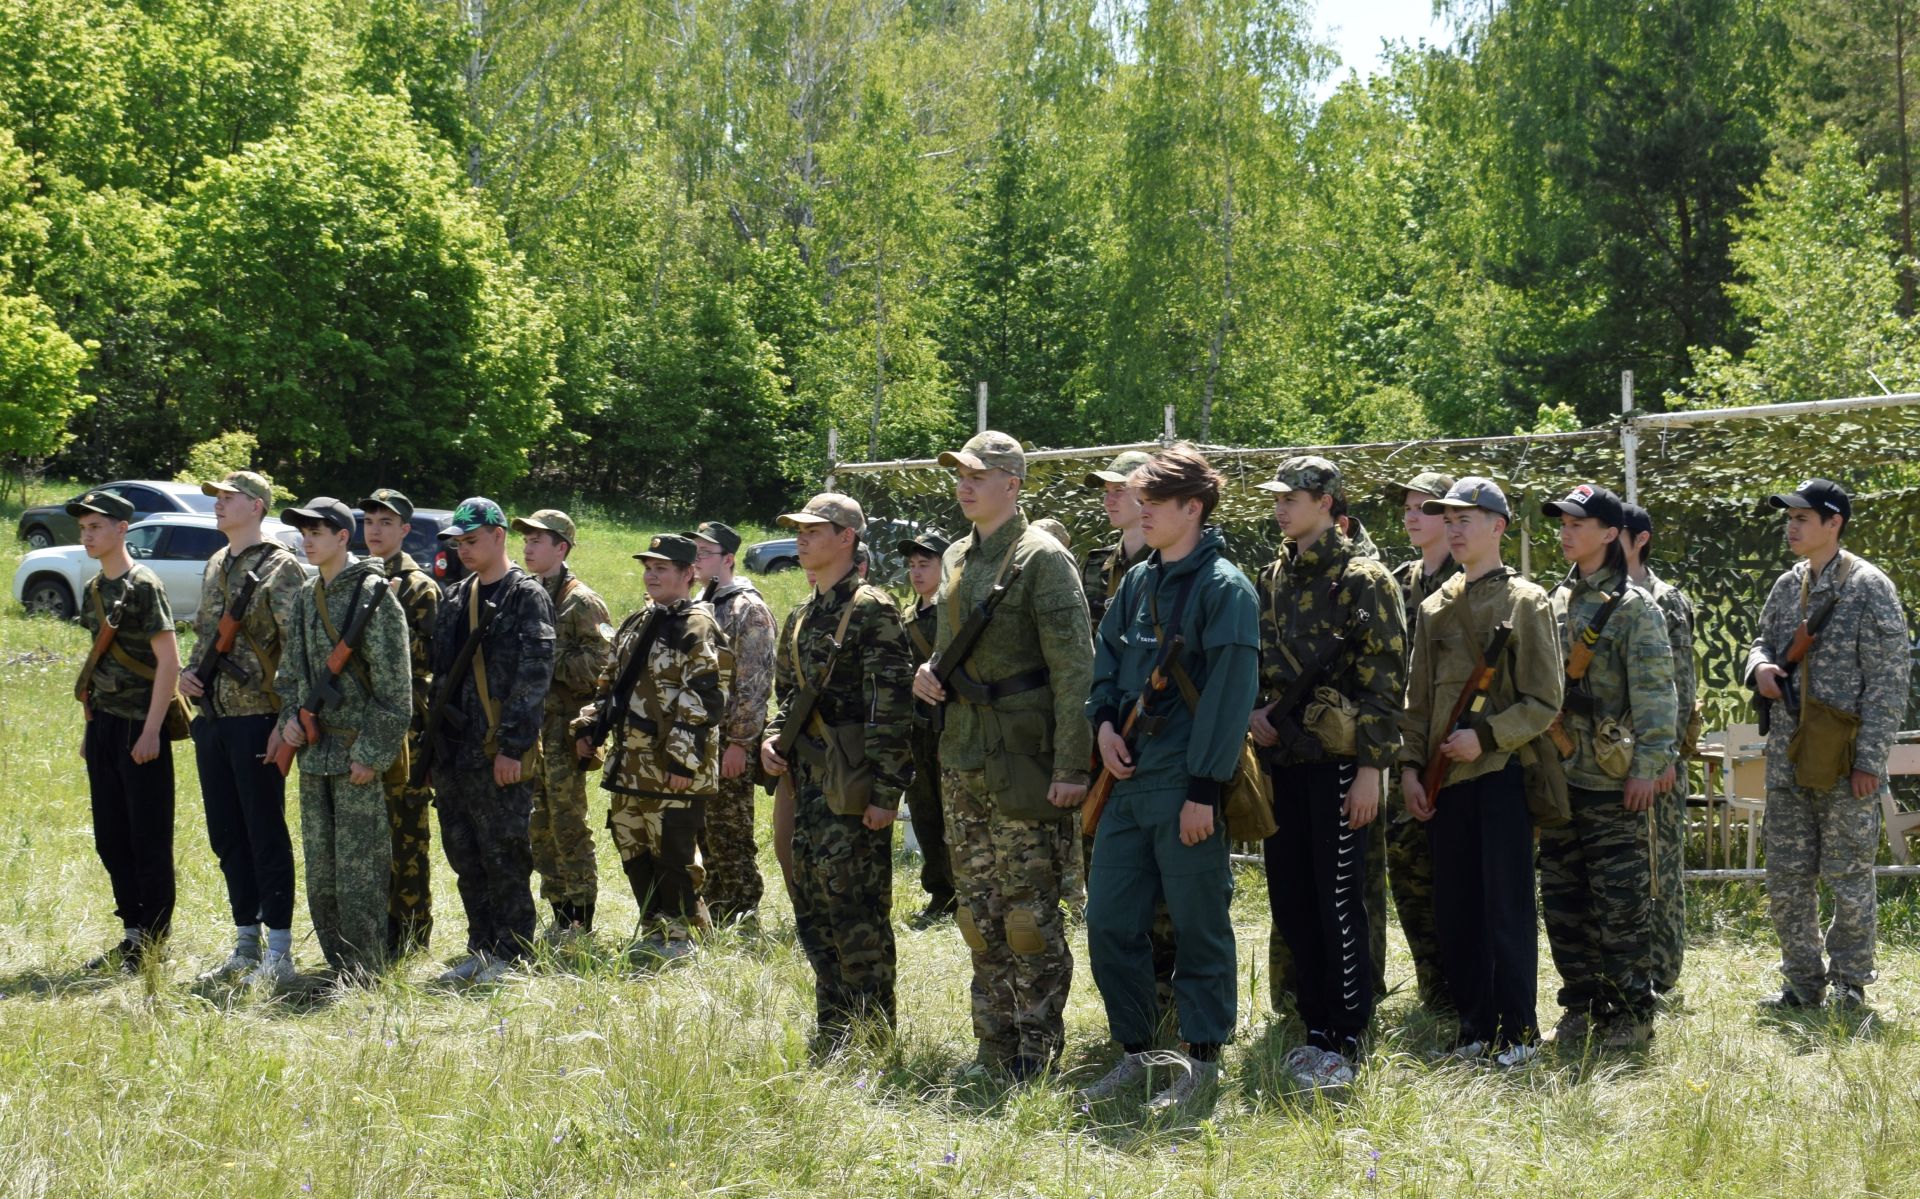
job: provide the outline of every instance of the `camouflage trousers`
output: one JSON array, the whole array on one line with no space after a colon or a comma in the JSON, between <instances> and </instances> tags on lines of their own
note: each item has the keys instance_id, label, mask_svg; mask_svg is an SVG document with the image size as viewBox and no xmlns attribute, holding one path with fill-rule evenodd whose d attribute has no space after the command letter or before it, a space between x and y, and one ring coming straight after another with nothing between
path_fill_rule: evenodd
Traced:
<instances>
[{"instance_id":1,"label":"camouflage trousers","mask_svg":"<svg viewBox=\"0 0 1920 1199\"><path fill-rule=\"evenodd\" d=\"M1061 908L1061 880L1079 828L1073 820L1017 820L1001 815L981 771L946 770L942 777L958 902L956 920L972 957L971 1010L983 1063L1003 1065L1016 1056L1054 1061L1064 1045L1063 1013L1071 985L1073 964Z\"/></svg>"},{"instance_id":2,"label":"camouflage trousers","mask_svg":"<svg viewBox=\"0 0 1920 1199\"><path fill-rule=\"evenodd\" d=\"M1412 958L1419 1001L1429 1012L1443 1014L1455 1011L1443 970L1434 913L1434 869L1431 845L1426 826L1406 811L1403 797L1396 785L1392 799L1377 823L1384 825L1384 859L1395 908ZM1375 951L1384 953L1383 938L1375 936ZM1375 912L1371 891L1368 898L1370 916Z\"/></svg>"},{"instance_id":3,"label":"camouflage trousers","mask_svg":"<svg viewBox=\"0 0 1920 1199\"><path fill-rule=\"evenodd\" d=\"M540 740L530 758L532 806L530 836L534 867L541 877L540 897L549 904L593 906L598 896L594 838L588 820L587 780L580 770L573 737L568 736L567 715L548 714Z\"/></svg>"},{"instance_id":4,"label":"camouflage trousers","mask_svg":"<svg viewBox=\"0 0 1920 1199\"><path fill-rule=\"evenodd\" d=\"M1650 912L1651 941L1650 948L1651 983L1657 995L1671 991L1677 984L1682 969L1685 947L1684 851L1687 822L1685 776L1655 801L1653 829L1655 840L1653 891Z\"/></svg>"},{"instance_id":5,"label":"camouflage trousers","mask_svg":"<svg viewBox=\"0 0 1920 1199\"><path fill-rule=\"evenodd\" d=\"M1367 828L1367 862L1363 896L1367 908L1369 943L1373 964L1375 997L1386 994L1385 969L1388 921L1387 916L1388 848L1392 841L1387 826L1385 806ZM1297 977L1292 953L1277 923L1269 927L1268 966L1270 1001L1276 1013L1297 1005ZM1431 939L1430 856L1427 893L1427 928ZM1415 821L1414 828L1424 839L1424 832Z\"/></svg>"},{"instance_id":6,"label":"camouflage trousers","mask_svg":"<svg viewBox=\"0 0 1920 1199\"><path fill-rule=\"evenodd\" d=\"M346 775L319 775L300 772L299 794L308 906L318 942L329 965L340 971L379 969L385 959L391 855L391 837L383 784L378 780L363 784L352 783Z\"/></svg>"},{"instance_id":7,"label":"camouflage trousers","mask_svg":"<svg viewBox=\"0 0 1920 1199\"><path fill-rule=\"evenodd\" d=\"M1627 811L1620 792L1568 788L1572 819L1565 825L1541 830L1538 853L1541 911L1553 959L1563 982L1557 997L1561 1007L1605 1018L1616 1014L1640 1020L1650 1017L1653 1003L1650 979L1650 813Z\"/></svg>"},{"instance_id":8,"label":"camouflage trousers","mask_svg":"<svg viewBox=\"0 0 1920 1199\"><path fill-rule=\"evenodd\" d=\"M433 925L431 879L432 789L412 786L404 781L384 787L391 838L391 863L388 892L387 946L390 957L428 946Z\"/></svg>"},{"instance_id":9,"label":"camouflage trousers","mask_svg":"<svg viewBox=\"0 0 1920 1199\"><path fill-rule=\"evenodd\" d=\"M1764 832L1770 914L1782 948L1782 974L1801 999L1818 1001L1829 983L1864 986L1874 981L1877 892L1873 866L1880 836L1880 793L1858 800L1851 794L1850 779L1844 778L1833 788L1821 793L1798 787L1769 787ZM1817 884L1824 879L1833 895L1833 919L1823 936L1819 921Z\"/></svg>"},{"instance_id":10,"label":"camouflage trousers","mask_svg":"<svg viewBox=\"0 0 1920 1199\"><path fill-rule=\"evenodd\" d=\"M705 822L698 841L706 874L704 898L713 921L723 925L758 911L765 888L758 866L755 833L755 785L751 770L734 779L721 779L718 794L707 801Z\"/></svg>"},{"instance_id":11,"label":"camouflage trousers","mask_svg":"<svg viewBox=\"0 0 1920 1199\"><path fill-rule=\"evenodd\" d=\"M818 1034L829 1039L841 1038L863 1019L890 1030L895 1021L896 944L891 922L892 880L892 828L866 829L861 817L833 814L819 786L805 783L798 789L792 845L795 876L792 894L797 936L814 972Z\"/></svg>"},{"instance_id":12,"label":"camouflage trousers","mask_svg":"<svg viewBox=\"0 0 1920 1199\"><path fill-rule=\"evenodd\" d=\"M694 932L711 930L711 920L701 894L705 875L698 843L705 814L705 798L663 799L612 792L607 825L638 904L643 934L671 940L688 940Z\"/></svg>"},{"instance_id":13,"label":"camouflage trousers","mask_svg":"<svg viewBox=\"0 0 1920 1199\"><path fill-rule=\"evenodd\" d=\"M526 955L534 937L535 912L530 880L533 872L529 829L531 809L530 787L525 781L506 787L496 786L491 766L471 769L435 768L435 805L440 815L441 839L447 858L454 871L468 925L467 949L507 960Z\"/></svg>"}]
</instances>

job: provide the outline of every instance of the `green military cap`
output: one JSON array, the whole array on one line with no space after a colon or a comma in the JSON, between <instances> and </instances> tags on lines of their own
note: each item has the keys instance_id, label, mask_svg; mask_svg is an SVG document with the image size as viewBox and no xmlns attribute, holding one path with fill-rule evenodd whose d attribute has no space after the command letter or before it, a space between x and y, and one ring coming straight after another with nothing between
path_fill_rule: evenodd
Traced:
<instances>
[{"instance_id":1,"label":"green military cap","mask_svg":"<svg viewBox=\"0 0 1920 1199\"><path fill-rule=\"evenodd\" d=\"M258 500L264 505L271 505L273 498L271 483L262 474L249 470L236 470L229 473L220 480L202 482L202 494L216 497L223 493L239 493Z\"/></svg>"},{"instance_id":2,"label":"green military cap","mask_svg":"<svg viewBox=\"0 0 1920 1199\"><path fill-rule=\"evenodd\" d=\"M68 501L65 506L66 514L77 518L89 514L98 514L115 520L130 521L135 509L130 501L119 495L104 491L89 491Z\"/></svg>"},{"instance_id":3,"label":"green military cap","mask_svg":"<svg viewBox=\"0 0 1920 1199\"><path fill-rule=\"evenodd\" d=\"M1421 504L1423 512L1432 515L1441 513L1447 509L1479 508L1511 520L1511 512L1508 501L1502 489L1491 479L1478 476L1466 476L1457 480L1444 496Z\"/></svg>"},{"instance_id":4,"label":"green military cap","mask_svg":"<svg viewBox=\"0 0 1920 1199\"><path fill-rule=\"evenodd\" d=\"M1274 479L1257 485L1259 489L1276 493L1284 493L1299 489L1341 498L1343 493L1340 472L1332 462L1314 454L1289 457L1279 465Z\"/></svg>"},{"instance_id":5,"label":"green military cap","mask_svg":"<svg viewBox=\"0 0 1920 1199\"><path fill-rule=\"evenodd\" d=\"M700 540L708 541L719 548L722 554L735 554L742 542L740 535L728 524L718 521L702 521L694 531L684 535Z\"/></svg>"},{"instance_id":6,"label":"green military cap","mask_svg":"<svg viewBox=\"0 0 1920 1199\"><path fill-rule=\"evenodd\" d=\"M309 525L322 525L335 530L351 532L356 527L351 510L337 498L320 495L299 506L286 508L282 511L281 518L284 522L297 528L303 528Z\"/></svg>"},{"instance_id":7,"label":"green military cap","mask_svg":"<svg viewBox=\"0 0 1920 1199\"><path fill-rule=\"evenodd\" d=\"M1084 477L1084 484L1089 487L1102 487L1109 483L1126 483L1131 473L1140 466L1150 461L1151 455L1144 451L1133 450L1121 453L1112 460L1105 470L1088 472Z\"/></svg>"},{"instance_id":8,"label":"green military cap","mask_svg":"<svg viewBox=\"0 0 1920 1199\"><path fill-rule=\"evenodd\" d=\"M854 498L838 493L822 493L813 497L800 511L781 515L777 522L785 527L796 528L802 525L828 523L864 534L866 524L862 508Z\"/></svg>"},{"instance_id":9,"label":"green military cap","mask_svg":"<svg viewBox=\"0 0 1920 1199\"><path fill-rule=\"evenodd\" d=\"M900 540L897 544L897 550L903 556L915 554L925 554L938 558L942 557L950 544L949 539L937 530L928 529L922 531L914 537Z\"/></svg>"},{"instance_id":10,"label":"green military cap","mask_svg":"<svg viewBox=\"0 0 1920 1199\"><path fill-rule=\"evenodd\" d=\"M1024 452L1018 441L1005 433L988 430L979 433L968 440L960 450L943 452L937 460L942 467L981 470L1000 469L1024 480L1028 474Z\"/></svg>"},{"instance_id":11,"label":"green military cap","mask_svg":"<svg viewBox=\"0 0 1920 1199\"><path fill-rule=\"evenodd\" d=\"M513 518L511 525L514 531L524 534L532 532L548 532L571 545L577 545L577 531L574 522L562 511L554 509L543 509L535 512L529 517Z\"/></svg>"},{"instance_id":12,"label":"green military cap","mask_svg":"<svg viewBox=\"0 0 1920 1199\"><path fill-rule=\"evenodd\" d=\"M1072 540L1071 534L1063 524L1056 519L1048 517L1039 519L1031 522L1031 528L1047 533L1060 543L1065 548L1071 548Z\"/></svg>"},{"instance_id":13,"label":"green military cap","mask_svg":"<svg viewBox=\"0 0 1920 1199\"><path fill-rule=\"evenodd\" d=\"M697 559L697 546L692 538L679 534L659 534L651 539L648 549L633 555L638 560L659 560L683 566L692 566Z\"/></svg>"},{"instance_id":14,"label":"green military cap","mask_svg":"<svg viewBox=\"0 0 1920 1199\"><path fill-rule=\"evenodd\" d=\"M483 528L496 527L506 529L508 521L501 507L488 497L469 497L458 505L449 524L438 533L439 539L451 539Z\"/></svg>"},{"instance_id":15,"label":"green military cap","mask_svg":"<svg viewBox=\"0 0 1920 1199\"><path fill-rule=\"evenodd\" d=\"M1401 503L1408 492L1439 498L1446 496L1453 487L1456 480L1453 476L1433 471L1424 471L1403 482L1389 483L1384 490L1388 500Z\"/></svg>"},{"instance_id":16,"label":"green military cap","mask_svg":"<svg viewBox=\"0 0 1920 1199\"><path fill-rule=\"evenodd\" d=\"M383 508L393 512L405 521L411 521L414 513L414 505L407 496L395 489L383 487L375 490L367 497L360 500L357 505L364 511L373 508Z\"/></svg>"}]
</instances>

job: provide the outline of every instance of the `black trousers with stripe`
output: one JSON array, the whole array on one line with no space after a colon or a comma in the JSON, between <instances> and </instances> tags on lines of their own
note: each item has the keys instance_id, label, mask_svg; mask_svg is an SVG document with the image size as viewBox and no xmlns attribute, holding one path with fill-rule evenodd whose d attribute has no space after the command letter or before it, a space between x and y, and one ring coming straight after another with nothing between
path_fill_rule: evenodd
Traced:
<instances>
[{"instance_id":1,"label":"black trousers with stripe","mask_svg":"<svg viewBox=\"0 0 1920 1199\"><path fill-rule=\"evenodd\" d=\"M1375 1001L1368 915L1365 900L1368 830L1347 829L1340 807L1357 771L1352 758L1334 761L1271 768L1278 831L1264 843L1270 905L1275 924L1293 954L1296 976L1296 1003L1312 1045L1347 1053L1368 1029Z\"/></svg>"}]
</instances>

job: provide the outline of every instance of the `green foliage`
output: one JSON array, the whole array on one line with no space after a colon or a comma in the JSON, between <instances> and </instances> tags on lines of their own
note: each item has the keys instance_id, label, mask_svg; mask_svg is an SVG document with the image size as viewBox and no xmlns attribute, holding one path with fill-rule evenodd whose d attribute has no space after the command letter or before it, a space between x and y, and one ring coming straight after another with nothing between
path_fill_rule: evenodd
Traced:
<instances>
[{"instance_id":1,"label":"green foliage","mask_svg":"<svg viewBox=\"0 0 1920 1199\"><path fill-rule=\"evenodd\" d=\"M34 296L20 297L0 294L0 453L18 457L41 457L52 454L72 436L67 427L71 419L93 401L79 390L79 374L89 354L58 327L44 303Z\"/></svg>"},{"instance_id":2,"label":"green foliage","mask_svg":"<svg viewBox=\"0 0 1920 1199\"><path fill-rule=\"evenodd\" d=\"M219 479L234 471L253 469L259 442L253 433L233 430L192 446L186 454L186 464L174 477L175 482L194 483Z\"/></svg>"}]
</instances>

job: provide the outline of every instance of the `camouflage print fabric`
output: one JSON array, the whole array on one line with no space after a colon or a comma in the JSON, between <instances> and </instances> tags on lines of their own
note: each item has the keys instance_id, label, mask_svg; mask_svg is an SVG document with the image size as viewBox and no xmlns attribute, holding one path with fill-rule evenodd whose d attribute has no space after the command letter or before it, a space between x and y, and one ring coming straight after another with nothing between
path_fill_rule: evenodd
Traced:
<instances>
[{"instance_id":1,"label":"camouflage print fabric","mask_svg":"<svg viewBox=\"0 0 1920 1199\"><path fill-rule=\"evenodd\" d=\"M1097 629L1107 606L1118 589L1127 572L1150 556L1153 550L1143 542L1137 552L1130 555L1125 553L1123 540L1110 545L1093 549L1081 567L1081 581L1088 605L1092 626Z\"/></svg>"},{"instance_id":2,"label":"camouflage print fabric","mask_svg":"<svg viewBox=\"0 0 1920 1199\"><path fill-rule=\"evenodd\" d=\"M739 578L715 590L710 602L732 652L734 665L725 723L727 745L744 747L749 757L749 770L736 779L722 780L719 792L709 802L699 844L706 869L706 902L715 921L723 923L752 914L761 906L764 890L755 838L755 789L752 774L773 684L776 623L769 607L750 582Z\"/></svg>"},{"instance_id":3,"label":"camouflage print fabric","mask_svg":"<svg viewBox=\"0 0 1920 1199\"><path fill-rule=\"evenodd\" d=\"M353 784L346 775L309 773L302 769L299 788L306 892L316 938L329 965L340 971L374 971L381 967L387 955L391 839L383 784L378 780L365 784Z\"/></svg>"},{"instance_id":4,"label":"camouflage print fabric","mask_svg":"<svg viewBox=\"0 0 1920 1199\"><path fill-rule=\"evenodd\" d=\"M1396 911L1412 957L1419 1000L1431 1012L1449 1012L1454 1008L1441 965L1439 943L1434 923L1432 854L1425 826L1406 809L1404 793L1395 780L1383 809L1385 846L1369 843L1369 865L1377 849L1386 869ZM1422 558L1411 559L1393 572L1401 590L1408 628L1408 649L1410 657L1422 602L1462 569L1449 555L1435 572L1427 572ZM1370 913L1384 910L1384 902L1380 908L1369 907ZM1375 902L1370 892L1369 906Z\"/></svg>"},{"instance_id":5,"label":"camouflage print fabric","mask_svg":"<svg viewBox=\"0 0 1920 1199\"><path fill-rule=\"evenodd\" d=\"M391 592L384 595L364 631L362 642L338 680L339 701L323 706L318 716L323 736L298 750L301 775L346 775L353 764L366 767L383 776L402 753L411 709L408 636L405 616ZM296 709L309 703L315 689L325 680L329 655L368 596L385 578L379 561L362 558L342 568L331 582L323 583L318 574L302 585L286 630L275 683L289 721ZM325 620L318 605L326 604Z\"/></svg>"},{"instance_id":6,"label":"camouflage print fabric","mask_svg":"<svg viewBox=\"0 0 1920 1199\"><path fill-rule=\"evenodd\" d=\"M639 906L643 933L679 941L711 928L711 920L700 894L705 877L696 841L704 813L705 798L668 798L617 793L612 796L607 825Z\"/></svg>"},{"instance_id":7,"label":"camouflage print fabric","mask_svg":"<svg viewBox=\"0 0 1920 1199\"><path fill-rule=\"evenodd\" d=\"M538 751L527 764L533 802L530 831L534 865L541 879L540 896L548 904L593 906L597 899L597 877L594 840L589 821L589 806L585 776L580 770L574 738L570 734L571 713L549 712L544 723Z\"/></svg>"},{"instance_id":8,"label":"camouflage print fabric","mask_svg":"<svg viewBox=\"0 0 1920 1199\"><path fill-rule=\"evenodd\" d=\"M910 743L915 773L906 793L914 833L922 854L921 883L932 909L951 908L956 900L951 856L946 840L944 808L938 752L939 735L932 728L928 706L915 701ZM937 636L938 604L914 602L902 614L903 628L907 631L914 667L928 660Z\"/></svg>"},{"instance_id":9,"label":"camouflage print fabric","mask_svg":"<svg viewBox=\"0 0 1920 1199\"><path fill-rule=\"evenodd\" d=\"M123 599L114 645L152 672L157 665L151 646L153 635L174 630L174 621L163 585L151 569L136 562L127 573L112 581L97 573L87 582L78 617L91 642L102 626L101 612L110 617ZM122 664L112 651L101 658L90 679L87 698L93 712L117 715L142 724L147 716L153 689L153 681Z\"/></svg>"},{"instance_id":10,"label":"camouflage print fabric","mask_svg":"<svg viewBox=\"0 0 1920 1199\"><path fill-rule=\"evenodd\" d=\"M406 778L390 779L385 787L392 843L389 894L389 954L428 946L432 929L431 854L431 788L413 786ZM412 714L407 737L409 762L416 758L431 693L430 656L441 593L438 583L404 551L383 561L388 577L397 580L396 595L407 620L412 691Z\"/></svg>"},{"instance_id":11,"label":"camouflage print fabric","mask_svg":"<svg viewBox=\"0 0 1920 1199\"><path fill-rule=\"evenodd\" d=\"M865 828L861 817L834 815L819 787L808 785L798 793L792 847L798 870L792 897L798 938L815 974L817 1030L823 1038L836 1041L852 1031L858 1021L872 1021L889 1031L895 1022L896 943L890 917L892 893L892 826L876 831Z\"/></svg>"},{"instance_id":12,"label":"camouflage print fabric","mask_svg":"<svg viewBox=\"0 0 1920 1199\"><path fill-rule=\"evenodd\" d=\"M517 566L510 566L505 576L495 584L490 598L499 606L472 669L460 681L458 693L446 699L466 720L462 733L446 727L435 750L434 779L445 769L492 771L494 753L523 761L539 740L546 698L553 675L554 632L552 605L540 583ZM479 588L478 576L473 576L445 592L437 615L431 663L436 680L447 674L469 634L469 609ZM491 747L488 740L489 715L483 710L476 681L482 659L497 719Z\"/></svg>"},{"instance_id":13,"label":"camouflage print fabric","mask_svg":"<svg viewBox=\"0 0 1920 1199\"><path fill-rule=\"evenodd\" d=\"M1634 741L1627 778L1654 779L1674 760L1677 746L1678 707L1674 683L1674 661L1663 615L1647 593L1629 585L1600 636L1581 689L1592 698L1590 712L1575 711L1573 687L1570 683L1562 722L1576 749L1564 766L1569 785L1594 790L1618 790L1625 779L1602 769L1595 752L1595 731L1609 717L1629 726ZM1560 628L1563 661L1621 582L1619 574L1609 567L1582 578L1569 577L1549 595Z\"/></svg>"},{"instance_id":14,"label":"camouflage print fabric","mask_svg":"<svg viewBox=\"0 0 1920 1199\"><path fill-rule=\"evenodd\" d=\"M1301 666L1325 653L1334 636L1345 638L1336 656L1317 676L1357 704L1356 757L1357 764L1390 771L1400 742L1399 724L1406 672L1407 641L1398 585L1379 561L1356 555L1349 540L1331 528L1304 550L1290 540L1282 556L1261 573L1259 583L1262 654L1261 704L1273 703L1298 676L1282 645ZM1306 736L1310 752L1291 751L1284 743L1272 751L1275 762L1324 760L1324 752ZM1274 719L1297 719L1298 713L1274 713Z\"/></svg>"},{"instance_id":15,"label":"camouflage print fabric","mask_svg":"<svg viewBox=\"0 0 1920 1199\"><path fill-rule=\"evenodd\" d=\"M1002 1065L1019 1056L1046 1061L1057 1060L1064 1043L1063 1014L1074 969L1060 904L1060 876L1070 839L1078 834L1074 821L1025 821L1006 818L997 809L982 771L947 769L942 790L947 803L948 841L953 855L960 908L957 917L972 956L971 1004L974 1030L984 1061Z\"/></svg>"},{"instance_id":16,"label":"camouflage print fabric","mask_svg":"<svg viewBox=\"0 0 1920 1199\"><path fill-rule=\"evenodd\" d=\"M1884 572L1858 557L1838 601L1804 664L1803 693L1859 717L1853 766L1880 776L1880 792L1855 801L1847 777L1819 795L1797 785L1788 748L1800 717L1784 703L1774 706L1767 752L1767 882L1772 918L1782 946L1782 971L1801 998L1817 999L1824 981L1864 986L1874 979L1874 946L1877 893L1871 867L1878 849L1880 808L1889 751L1905 714L1909 680L1909 637L1897 591ZM1802 615L1821 606L1832 589L1838 557L1810 580L1807 561L1799 561L1779 578L1765 603L1745 676L1750 681L1759 662L1784 652ZM1834 922L1823 939L1818 923L1817 883L1825 878L1835 897Z\"/></svg>"},{"instance_id":17,"label":"camouflage print fabric","mask_svg":"<svg viewBox=\"0 0 1920 1199\"><path fill-rule=\"evenodd\" d=\"M484 769L443 768L434 770L435 804L440 813L442 845L454 872L468 922L468 952L485 952L504 959L521 957L528 951L534 934L535 912L530 882L532 868L529 828L531 808L530 788L524 781L505 788L495 785L491 766Z\"/></svg>"},{"instance_id":18,"label":"camouflage print fabric","mask_svg":"<svg viewBox=\"0 0 1920 1199\"><path fill-rule=\"evenodd\" d=\"M1597 1018L1620 1016L1640 1021L1651 1017L1653 1002L1650 975L1650 813L1627 811L1619 789L1591 790L1570 785L1571 820L1567 824L1540 830L1538 856L1541 914L1555 965L1562 979L1557 1002L1569 1011L1585 1011Z\"/></svg>"},{"instance_id":19,"label":"camouflage print fabric","mask_svg":"<svg viewBox=\"0 0 1920 1199\"><path fill-rule=\"evenodd\" d=\"M594 689L591 700L572 721L572 739L587 738L598 747L612 737L602 775L602 788L615 793L680 801L709 797L719 792L720 729L732 676L732 659L709 605L683 598L665 606L651 603L625 620L614 638L615 649ZM615 711L614 688L650 624L660 624L648 650L646 666L638 673L624 713ZM677 792L668 785L669 773L692 779L690 786Z\"/></svg>"},{"instance_id":20,"label":"camouflage print fabric","mask_svg":"<svg viewBox=\"0 0 1920 1199\"><path fill-rule=\"evenodd\" d=\"M1346 518L1344 533L1352 545L1354 556L1378 561L1382 560L1380 551L1358 516L1350 516Z\"/></svg>"},{"instance_id":21,"label":"camouflage print fabric","mask_svg":"<svg viewBox=\"0 0 1920 1199\"><path fill-rule=\"evenodd\" d=\"M605 602L562 562L559 572L539 580L554 609L555 638L552 682L544 706L540 750L528 765L533 797L531 832L535 868L541 879L540 897L551 904L592 906L597 899L597 884L593 840L588 820L587 788L569 732L570 722L593 697L593 691L611 655L613 631Z\"/></svg>"},{"instance_id":22,"label":"camouflage print fabric","mask_svg":"<svg viewBox=\"0 0 1920 1199\"><path fill-rule=\"evenodd\" d=\"M1655 875L1650 921L1652 930L1651 969L1655 993L1665 994L1676 986L1685 960L1685 896L1683 876L1686 827L1687 757L1695 748L1684 736L1693 714L1697 691L1697 673L1694 658L1694 610L1685 593L1651 573L1646 587L1664 616L1673 657L1678 726L1681 731L1676 785L1657 797L1654 811Z\"/></svg>"},{"instance_id":23,"label":"camouflage print fabric","mask_svg":"<svg viewBox=\"0 0 1920 1199\"><path fill-rule=\"evenodd\" d=\"M247 573L255 572L261 580L241 624L241 632L227 658L246 676L245 684L223 669L212 687L213 711L220 716L257 715L280 712L283 702L273 689L285 631L292 619L293 605L306 576L295 554L278 540L268 539L235 555L227 546L212 554L203 572L201 600L194 624L198 638L214 638L228 599L237 595Z\"/></svg>"}]
</instances>

